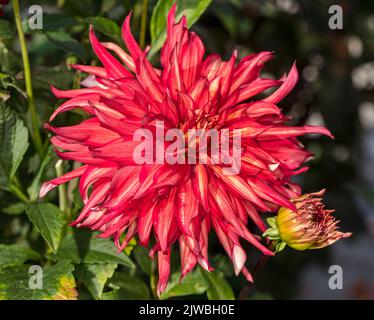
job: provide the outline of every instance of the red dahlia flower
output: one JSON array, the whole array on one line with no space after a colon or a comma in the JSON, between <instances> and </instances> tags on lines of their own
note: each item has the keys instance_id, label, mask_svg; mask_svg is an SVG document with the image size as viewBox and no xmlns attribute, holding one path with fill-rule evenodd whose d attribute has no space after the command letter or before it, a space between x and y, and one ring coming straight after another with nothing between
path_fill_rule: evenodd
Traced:
<instances>
[{"instance_id":1,"label":"red dahlia flower","mask_svg":"<svg viewBox=\"0 0 374 320\"><path fill-rule=\"evenodd\" d=\"M307 126L299 127L285 126L287 119L277 105L295 86L298 77L295 64L288 75L279 80L260 78L260 72L265 62L273 58L271 51L250 55L237 62L237 51L226 62L215 53L204 57L205 49L201 39L194 33L187 30L186 17L175 23L176 5L168 14L166 41L161 51L161 69L154 68L146 58L147 49L142 51L130 31L130 14L123 23L122 35L130 56L114 43L100 43L90 27L90 44L104 67L73 65L75 69L92 75L83 82L87 88L64 91L52 88L56 98L67 99L51 116L50 122L60 113L78 107L92 116L77 125L66 127L54 127L47 124L47 128L56 134L51 141L59 158L84 163L81 167L42 185L40 196L44 196L51 189L74 178L79 178L79 190L85 206L72 225L101 231L100 237L113 237L117 249L121 251L136 234L141 245L147 246L152 234L155 241L150 257L157 253L159 271L158 294L165 290L170 273L170 248L178 240L180 249L182 278L198 264L208 271L212 270L208 260L208 235L212 227L233 263L236 274L242 273L251 282L252 276L245 266L246 254L239 241L242 237L267 255L273 254L246 226L253 222L262 233L266 228L259 213L274 210L281 206L294 210L296 205L288 200L301 194L299 186L290 181L291 177L307 170L303 165L311 156L295 137L309 133L331 135L326 128ZM236 175L223 175L223 164L134 164L133 149L140 143L133 140L133 134L139 127L154 131L158 120L164 121L165 129L178 128L185 132L190 128L240 129L242 142L241 171ZM272 87L279 87L271 95L255 100L255 96Z\"/></svg>"}]
</instances>

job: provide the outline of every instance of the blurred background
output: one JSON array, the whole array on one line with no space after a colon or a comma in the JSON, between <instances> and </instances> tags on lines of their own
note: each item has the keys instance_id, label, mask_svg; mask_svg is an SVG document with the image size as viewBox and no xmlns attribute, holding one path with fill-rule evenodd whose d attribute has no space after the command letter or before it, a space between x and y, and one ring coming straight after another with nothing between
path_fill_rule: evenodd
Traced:
<instances>
[{"instance_id":1,"label":"blurred background","mask_svg":"<svg viewBox=\"0 0 374 320\"><path fill-rule=\"evenodd\" d=\"M247 287L244 278L234 276L230 265L213 236L211 243L213 264L221 270L232 287L237 297L245 299L374 299L374 75L374 0L333 1L323 0L214 0L192 29L202 37L208 53L217 52L225 58L229 57L234 49L238 49L240 56L269 49L276 53L276 58L267 64L265 72L274 77L279 77L289 70L295 59L300 75L299 83L293 91L280 105L286 113L293 116L292 123L327 126L335 136L335 141L319 136L310 136L301 140L316 156L310 163L310 170L298 177L305 192L311 192L326 188L326 204L328 208L334 208L342 230L354 232L352 237L323 250L298 252L288 248L275 257L262 264L260 255L251 249L248 258L251 269L257 268L256 282L252 287ZM76 1L38 1L29 2L40 4L45 12L63 14L65 19L59 29L67 32L72 37L66 42L61 42L57 35L26 31L38 111L43 123L58 104L49 91L49 83L64 89L76 87L80 80L79 76L67 67L69 62L87 63L95 59L88 42L87 24L76 25L72 19L78 20L96 16L105 16L120 25L130 9L134 8L133 33L138 37L140 25L140 1L111 0L105 1L80 0ZM14 75L15 81L23 82L22 65L17 44L11 40L0 41L0 56L1 72ZM5 244L22 235L27 219L5 213L0 215L0 241ZM331 265L341 265L344 276L344 286L342 290L331 290L327 284L331 275L328 271ZM331 5L340 5L343 10L343 30L331 30L328 23L331 16L329 9ZM22 164L23 179L27 180L37 165L37 160L30 156L27 162ZM19 102L20 96L10 98L13 105L20 111L27 106ZM12 202L11 196L1 194L1 208ZM75 122L79 115L63 115L61 122ZM12 11L5 6L3 19L12 21ZM149 17L156 2L149 0ZM51 169L46 175L52 177L54 173ZM22 8L30 1L22 1ZM146 43L151 41L147 32Z\"/></svg>"}]
</instances>

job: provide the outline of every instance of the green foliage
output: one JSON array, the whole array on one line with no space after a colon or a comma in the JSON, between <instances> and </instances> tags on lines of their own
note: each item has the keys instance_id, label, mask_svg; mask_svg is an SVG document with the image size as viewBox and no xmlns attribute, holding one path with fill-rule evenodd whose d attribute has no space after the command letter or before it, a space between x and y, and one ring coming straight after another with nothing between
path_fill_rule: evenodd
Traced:
<instances>
[{"instance_id":1,"label":"green foliage","mask_svg":"<svg viewBox=\"0 0 374 320\"><path fill-rule=\"evenodd\" d=\"M95 299L101 299L104 287L108 279L112 277L118 265L111 263L106 264L82 264L77 266L76 270L76 274L78 281L82 282L87 288L91 294Z\"/></svg>"},{"instance_id":2,"label":"green foliage","mask_svg":"<svg viewBox=\"0 0 374 320\"><path fill-rule=\"evenodd\" d=\"M199 295L205 293L209 288L209 283L206 281L199 268L197 268L185 276L185 278L180 281L180 271L176 272L171 275L170 280L167 287L165 291L161 296L161 299L167 299L175 297L185 296L192 295Z\"/></svg>"},{"instance_id":3,"label":"green foliage","mask_svg":"<svg viewBox=\"0 0 374 320\"><path fill-rule=\"evenodd\" d=\"M106 35L113 39L116 42L120 44L122 42L121 31L120 27L114 21L104 17L90 17L83 20L83 21L93 26L94 30Z\"/></svg>"},{"instance_id":4,"label":"green foliage","mask_svg":"<svg viewBox=\"0 0 374 320\"><path fill-rule=\"evenodd\" d=\"M38 253L22 245L15 244L7 245L0 244L0 268L3 268L11 266L18 265L22 264L28 260L38 260L40 257Z\"/></svg>"},{"instance_id":5,"label":"green foliage","mask_svg":"<svg viewBox=\"0 0 374 320\"><path fill-rule=\"evenodd\" d=\"M223 275L223 273L219 271L208 273L210 272L203 271L203 275L208 284L207 295L208 299L211 300L231 300L235 299L235 297L232 289L227 281Z\"/></svg>"},{"instance_id":6,"label":"green foliage","mask_svg":"<svg viewBox=\"0 0 374 320\"><path fill-rule=\"evenodd\" d=\"M13 27L12 26L9 21L4 20L0 20L0 39L9 39L13 37L15 33L15 31Z\"/></svg>"},{"instance_id":7,"label":"green foliage","mask_svg":"<svg viewBox=\"0 0 374 320\"><path fill-rule=\"evenodd\" d=\"M0 156L0 184L4 186L9 184L10 181L14 176L26 152L29 145L28 140L28 132L23 122L10 107L9 107L0 102L0 147L1 151Z\"/></svg>"},{"instance_id":8,"label":"green foliage","mask_svg":"<svg viewBox=\"0 0 374 320\"><path fill-rule=\"evenodd\" d=\"M64 259L76 263L96 264L115 263L125 266L131 269L135 268L134 264L127 255L122 252L118 253L112 242L108 239L97 238L97 233L88 232L84 230L79 230L65 237L58 251L50 255L51 259L56 260Z\"/></svg>"},{"instance_id":9,"label":"green foliage","mask_svg":"<svg viewBox=\"0 0 374 320\"><path fill-rule=\"evenodd\" d=\"M124 273L116 273L113 278L108 281L108 286L114 290L108 292L103 295L103 299L109 300L114 299L127 299L131 300L146 299L150 299L150 293L147 285L138 277L132 275L128 275Z\"/></svg>"},{"instance_id":10,"label":"green foliage","mask_svg":"<svg viewBox=\"0 0 374 320\"><path fill-rule=\"evenodd\" d=\"M50 247L54 253L58 248L60 243L65 222L65 218L63 213L54 204L48 203L32 203L26 208L26 213L30 220L33 224L36 229L43 237Z\"/></svg>"},{"instance_id":11,"label":"green foliage","mask_svg":"<svg viewBox=\"0 0 374 320\"><path fill-rule=\"evenodd\" d=\"M5 300L69 300L76 299L77 295L75 288L75 281L72 273L74 268L72 265L65 261L62 261L53 266L46 266L43 270L42 289L33 289L29 287L30 275L30 266L26 265L11 267L0 270L0 299Z\"/></svg>"},{"instance_id":12,"label":"green foliage","mask_svg":"<svg viewBox=\"0 0 374 320\"><path fill-rule=\"evenodd\" d=\"M68 53L73 53L82 59L83 59L84 51L83 47L78 41L71 37L69 33L61 31L47 31L49 32L44 32L44 33L49 40L58 48L63 50Z\"/></svg>"}]
</instances>

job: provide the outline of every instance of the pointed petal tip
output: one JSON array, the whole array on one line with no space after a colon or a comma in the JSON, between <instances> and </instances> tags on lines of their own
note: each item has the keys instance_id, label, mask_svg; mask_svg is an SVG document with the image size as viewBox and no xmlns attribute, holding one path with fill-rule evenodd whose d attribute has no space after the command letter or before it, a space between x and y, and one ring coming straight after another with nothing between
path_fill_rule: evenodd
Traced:
<instances>
[{"instance_id":1,"label":"pointed petal tip","mask_svg":"<svg viewBox=\"0 0 374 320\"><path fill-rule=\"evenodd\" d=\"M244 251L240 246L234 245L232 256L233 263L234 267L235 275L238 276L242 270L244 266L246 259L246 255Z\"/></svg>"},{"instance_id":2,"label":"pointed petal tip","mask_svg":"<svg viewBox=\"0 0 374 320\"><path fill-rule=\"evenodd\" d=\"M39 192L39 198L43 198L47 193L55 187L55 185L51 184L48 182L44 182L41 186Z\"/></svg>"}]
</instances>

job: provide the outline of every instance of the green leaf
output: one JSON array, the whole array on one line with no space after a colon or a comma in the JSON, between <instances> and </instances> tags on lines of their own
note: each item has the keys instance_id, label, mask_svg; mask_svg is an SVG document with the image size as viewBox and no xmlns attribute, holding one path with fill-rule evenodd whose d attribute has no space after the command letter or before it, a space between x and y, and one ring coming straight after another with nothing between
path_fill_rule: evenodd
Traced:
<instances>
[{"instance_id":1,"label":"green leaf","mask_svg":"<svg viewBox=\"0 0 374 320\"><path fill-rule=\"evenodd\" d=\"M57 47L69 53L73 53L82 59L84 55L84 51L83 47L78 41L71 37L68 33L61 31L46 31L48 32L43 32L52 43Z\"/></svg>"},{"instance_id":2,"label":"green leaf","mask_svg":"<svg viewBox=\"0 0 374 320\"><path fill-rule=\"evenodd\" d=\"M152 264L150 256L149 258L148 250L145 248L141 246L136 246L133 250L134 256L136 261L140 267L146 274L151 275L152 271Z\"/></svg>"},{"instance_id":3,"label":"green leaf","mask_svg":"<svg viewBox=\"0 0 374 320\"><path fill-rule=\"evenodd\" d=\"M82 20L85 22L92 25L93 26L95 30L108 36L115 40L118 43L122 43L121 32L121 28L114 21L104 17L89 17Z\"/></svg>"},{"instance_id":4,"label":"green leaf","mask_svg":"<svg viewBox=\"0 0 374 320\"><path fill-rule=\"evenodd\" d=\"M159 0L156 5L153 11L150 23L151 42L152 44L151 49L149 53L149 58L159 51L163 44L165 40L166 36L166 27L167 15L170 9L175 2L175 0ZM177 10L176 16L176 20L179 20L185 13L187 18L189 28L195 23L208 7L212 0L179 0Z\"/></svg>"},{"instance_id":5,"label":"green leaf","mask_svg":"<svg viewBox=\"0 0 374 320\"><path fill-rule=\"evenodd\" d=\"M43 30L46 31L56 30L76 25L78 22L73 18L66 15L60 14L43 14Z\"/></svg>"},{"instance_id":6,"label":"green leaf","mask_svg":"<svg viewBox=\"0 0 374 320\"><path fill-rule=\"evenodd\" d=\"M79 188L75 188L73 191L73 203L76 209L80 210L81 209L85 206L84 205L83 201L79 192Z\"/></svg>"},{"instance_id":7,"label":"green leaf","mask_svg":"<svg viewBox=\"0 0 374 320\"><path fill-rule=\"evenodd\" d=\"M29 145L28 140L28 131L22 120L18 118L14 111L2 103L0 103L0 151L1 149L0 158L0 183L6 184L13 177L17 170Z\"/></svg>"},{"instance_id":8,"label":"green leaf","mask_svg":"<svg viewBox=\"0 0 374 320\"><path fill-rule=\"evenodd\" d=\"M51 68L41 67L32 69L33 87L36 89L45 90L50 92L50 86L52 85L61 89L67 89L71 88L72 80L74 75L72 71L69 71L64 68L60 66L55 67Z\"/></svg>"},{"instance_id":9,"label":"green leaf","mask_svg":"<svg viewBox=\"0 0 374 320\"><path fill-rule=\"evenodd\" d=\"M9 21L1 19L0 22L0 39L9 39L13 37L15 33L15 31L13 27L12 26Z\"/></svg>"},{"instance_id":10,"label":"green leaf","mask_svg":"<svg viewBox=\"0 0 374 320\"><path fill-rule=\"evenodd\" d=\"M47 266L42 269L42 289L31 289L29 283L33 283L33 279L31 277L36 276L36 273L30 271L30 266L26 265L6 268L0 271L0 300L73 300L77 298L77 292L75 288L75 281L73 275L73 271L74 267L66 261L62 261L53 266Z\"/></svg>"},{"instance_id":11,"label":"green leaf","mask_svg":"<svg viewBox=\"0 0 374 320\"><path fill-rule=\"evenodd\" d=\"M108 286L114 290L108 293L103 293L103 299L109 300L118 299L129 299L133 300L138 299L150 299L150 293L147 285L139 278L135 276L131 276L126 274L117 272L112 279L108 280Z\"/></svg>"},{"instance_id":12,"label":"green leaf","mask_svg":"<svg viewBox=\"0 0 374 320\"><path fill-rule=\"evenodd\" d=\"M51 255L51 258L57 260L66 259L74 263L96 263L100 264L115 263L120 264L133 269L135 266L128 256L122 252L118 253L112 241L108 239L96 238L98 234L84 230L74 230L74 233L66 236L57 252Z\"/></svg>"},{"instance_id":13,"label":"green leaf","mask_svg":"<svg viewBox=\"0 0 374 320\"><path fill-rule=\"evenodd\" d=\"M16 202L18 203L11 204L8 206L2 209L2 213L3 212L10 215L17 215L21 214L26 211L26 207L25 203L20 202Z\"/></svg>"},{"instance_id":14,"label":"green leaf","mask_svg":"<svg viewBox=\"0 0 374 320\"><path fill-rule=\"evenodd\" d=\"M281 252L286 246L286 242L281 241L277 243L276 246L276 252Z\"/></svg>"},{"instance_id":15,"label":"green leaf","mask_svg":"<svg viewBox=\"0 0 374 320\"><path fill-rule=\"evenodd\" d=\"M267 237L272 240L277 239L279 239L279 233L278 229L274 228L268 228L263 234L262 236L265 237Z\"/></svg>"},{"instance_id":16,"label":"green leaf","mask_svg":"<svg viewBox=\"0 0 374 320\"><path fill-rule=\"evenodd\" d=\"M0 268L4 268L10 266L19 265L23 263L28 260L38 260L40 257L38 253L29 248L25 246L16 244L12 244L8 245L0 244Z\"/></svg>"},{"instance_id":17,"label":"green leaf","mask_svg":"<svg viewBox=\"0 0 374 320\"><path fill-rule=\"evenodd\" d=\"M76 267L77 279L85 285L91 294L95 299L100 299L105 285L108 279L112 277L118 265L116 264L83 264Z\"/></svg>"},{"instance_id":18,"label":"green leaf","mask_svg":"<svg viewBox=\"0 0 374 320\"><path fill-rule=\"evenodd\" d=\"M274 216L272 217L270 217L266 219L266 221L270 226L272 228L277 228L276 219L276 217Z\"/></svg>"},{"instance_id":19,"label":"green leaf","mask_svg":"<svg viewBox=\"0 0 374 320\"><path fill-rule=\"evenodd\" d=\"M31 201L35 201L38 197L39 192L41 183L41 180L43 176L43 174L47 166L50 162L52 159L52 152L50 147L49 149L43 160L38 172L29 188L28 187L27 191L30 197Z\"/></svg>"},{"instance_id":20,"label":"green leaf","mask_svg":"<svg viewBox=\"0 0 374 320\"><path fill-rule=\"evenodd\" d=\"M211 258L211 264L215 266L215 270L217 270L223 272L223 275L229 277L233 276L234 272L231 260L230 259L227 255L219 254L217 254Z\"/></svg>"},{"instance_id":21,"label":"green leaf","mask_svg":"<svg viewBox=\"0 0 374 320\"><path fill-rule=\"evenodd\" d=\"M209 285L207 292L207 296L209 300L234 300L235 298L233 291L229 284L223 275L222 272L216 271L212 272L202 271L202 273Z\"/></svg>"},{"instance_id":22,"label":"green leaf","mask_svg":"<svg viewBox=\"0 0 374 320\"><path fill-rule=\"evenodd\" d=\"M182 282L179 281L180 277L180 272L173 273L170 278L170 280L166 289L161 296L161 299L167 299L175 297L190 295L197 295L206 292L209 287L209 283L207 282L202 274L200 269L196 268L195 270L186 275Z\"/></svg>"},{"instance_id":23,"label":"green leaf","mask_svg":"<svg viewBox=\"0 0 374 320\"><path fill-rule=\"evenodd\" d=\"M26 213L32 223L37 230L43 237L53 251L56 252L58 248L60 243L65 222L65 217L63 213L54 204L48 203L32 203L26 208Z\"/></svg>"}]
</instances>

